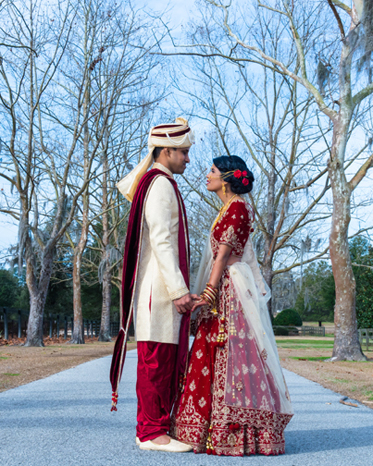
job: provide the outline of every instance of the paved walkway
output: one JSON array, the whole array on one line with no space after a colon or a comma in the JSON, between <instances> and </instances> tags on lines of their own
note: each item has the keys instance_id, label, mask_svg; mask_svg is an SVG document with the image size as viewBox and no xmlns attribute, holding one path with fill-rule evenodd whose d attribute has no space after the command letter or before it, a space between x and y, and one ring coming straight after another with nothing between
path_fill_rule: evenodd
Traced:
<instances>
[{"instance_id":1,"label":"paved walkway","mask_svg":"<svg viewBox=\"0 0 373 466\"><path fill-rule=\"evenodd\" d=\"M366 407L352 408L339 403L340 395L285 370L285 374L295 408L295 415L286 430L286 454L276 457L255 456L241 458L217 457L190 453L180 454L141 451L135 445L136 400L135 385L137 355L135 350L128 353L119 394L118 413L110 413L111 394L108 376L111 358L107 357L86 363L74 368L0 394L0 465L5 466L99 466L114 465L143 466L194 465L198 466L247 464L251 466L264 465L277 466L281 465L296 466L365 466L373 464L373 411Z\"/></svg>"}]
</instances>

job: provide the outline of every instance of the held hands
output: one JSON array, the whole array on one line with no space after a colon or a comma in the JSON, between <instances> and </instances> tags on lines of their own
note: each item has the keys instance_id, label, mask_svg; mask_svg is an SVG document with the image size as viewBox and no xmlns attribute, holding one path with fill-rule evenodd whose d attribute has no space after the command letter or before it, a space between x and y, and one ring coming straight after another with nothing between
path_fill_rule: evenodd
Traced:
<instances>
[{"instance_id":1,"label":"held hands","mask_svg":"<svg viewBox=\"0 0 373 466\"><path fill-rule=\"evenodd\" d=\"M194 304L192 309L192 313L193 312L198 308L202 306L205 306L210 304L198 295L196 294L192 294L192 299L194 300Z\"/></svg>"},{"instance_id":2,"label":"held hands","mask_svg":"<svg viewBox=\"0 0 373 466\"><path fill-rule=\"evenodd\" d=\"M193 312L196 309L201 306L204 306L209 304L207 301L203 300L200 296L196 294L192 294L188 293L188 294L178 299L173 301L179 314L183 314L189 311Z\"/></svg>"},{"instance_id":3,"label":"held hands","mask_svg":"<svg viewBox=\"0 0 373 466\"><path fill-rule=\"evenodd\" d=\"M192 310L193 306L193 300L192 295L189 293L180 298L173 301L176 307L178 313L181 314L187 313L188 311Z\"/></svg>"}]
</instances>

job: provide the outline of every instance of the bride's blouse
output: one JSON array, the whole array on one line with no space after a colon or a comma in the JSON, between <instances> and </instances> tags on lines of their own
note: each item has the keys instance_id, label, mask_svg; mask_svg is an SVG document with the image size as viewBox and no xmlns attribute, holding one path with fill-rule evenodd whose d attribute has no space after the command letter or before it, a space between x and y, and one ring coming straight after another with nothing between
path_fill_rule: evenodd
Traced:
<instances>
[{"instance_id":1,"label":"bride's blouse","mask_svg":"<svg viewBox=\"0 0 373 466\"><path fill-rule=\"evenodd\" d=\"M250 234L253 230L252 226L254 219L254 212L251 206L241 198L237 197L233 201L217 223L212 231L210 236L211 246L214 258L217 256L220 244L226 244L232 247L231 255L242 257L246 243Z\"/></svg>"}]
</instances>

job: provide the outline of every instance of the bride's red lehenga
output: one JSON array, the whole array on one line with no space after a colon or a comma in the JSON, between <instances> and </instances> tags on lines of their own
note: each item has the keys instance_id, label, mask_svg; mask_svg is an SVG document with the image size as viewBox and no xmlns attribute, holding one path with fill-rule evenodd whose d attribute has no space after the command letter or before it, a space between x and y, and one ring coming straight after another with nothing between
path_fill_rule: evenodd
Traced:
<instances>
[{"instance_id":1,"label":"bride's red lehenga","mask_svg":"<svg viewBox=\"0 0 373 466\"><path fill-rule=\"evenodd\" d=\"M226 267L220 280L218 299L216 305L217 315L207 306L203 307L198 316L196 334L190 356L186 384L183 392L175 404L170 435L182 442L192 445L195 453L237 456L256 454L275 455L285 453L284 430L293 415L281 412L281 403L279 390L266 363L267 355L265 349L260 353L257 343L242 310L242 306L232 282L230 267ZM229 244L232 248L231 254L241 257L250 234L253 217L251 207L240 198L236 198L213 229L210 238L213 257L217 255L220 244ZM224 346L217 346L219 331L224 340ZM229 364L228 358L234 358L234 362ZM286 389L285 397L290 399Z\"/></svg>"}]
</instances>

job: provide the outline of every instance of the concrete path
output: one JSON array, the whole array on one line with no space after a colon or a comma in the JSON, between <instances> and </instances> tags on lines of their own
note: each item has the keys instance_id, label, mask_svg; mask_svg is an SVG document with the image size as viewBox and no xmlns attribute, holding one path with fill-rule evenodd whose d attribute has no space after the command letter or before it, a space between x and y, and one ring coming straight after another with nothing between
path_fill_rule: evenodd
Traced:
<instances>
[{"instance_id":1,"label":"concrete path","mask_svg":"<svg viewBox=\"0 0 373 466\"><path fill-rule=\"evenodd\" d=\"M180 454L141 451L135 445L136 402L135 387L137 354L135 350L128 353L119 394L118 413L110 413L111 391L108 376L111 358L107 357L86 363L74 368L0 394L0 466L99 466L114 465L143 466L194 465L198 466L247 464L251 466L264 465L277 466L281 465L296 466L368 466L373 464L373 410L363 406L352 408L339 403L340 395L290 372L285 372L296 414L286 430L286 454L276 457L253 456L241 458L217 457L190 453Z\"/></svg>"}]
</instances>

